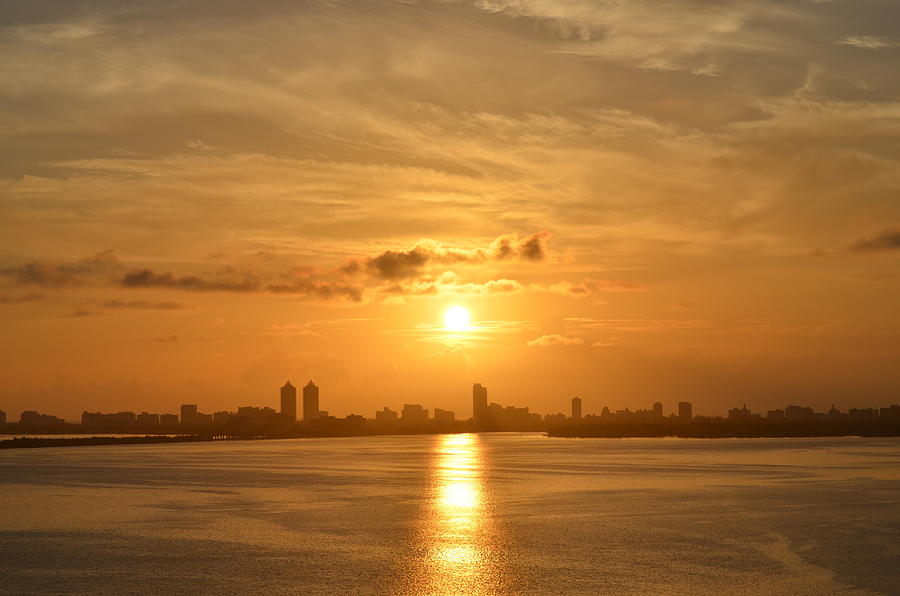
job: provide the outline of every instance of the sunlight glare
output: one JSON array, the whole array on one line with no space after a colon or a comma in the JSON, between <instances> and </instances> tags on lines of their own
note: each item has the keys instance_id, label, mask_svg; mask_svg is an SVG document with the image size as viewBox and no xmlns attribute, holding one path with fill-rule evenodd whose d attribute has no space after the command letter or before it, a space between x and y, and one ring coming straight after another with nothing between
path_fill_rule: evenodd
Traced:
<instances>
[{"instance_id":1,"label":"sunlight glare","mask_svg":"<svg viewBox=\"0 0 900 596\"><path fill-rule=\"evenodd\" d=\"M453 306L446 311L444 315L445 328L452 331L464 331L470 329L470 316L468 310L461 306Z\"/></svg>"}]
</instances>

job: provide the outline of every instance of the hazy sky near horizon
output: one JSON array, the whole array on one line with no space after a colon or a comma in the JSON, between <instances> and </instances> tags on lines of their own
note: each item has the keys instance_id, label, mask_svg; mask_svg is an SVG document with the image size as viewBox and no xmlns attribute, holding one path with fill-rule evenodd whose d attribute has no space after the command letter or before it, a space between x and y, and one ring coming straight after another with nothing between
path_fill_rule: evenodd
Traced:
<instances>
[{"instance_id":1,"label":"hazy sky near horizon","mask_svg":"<svg viewBox=\"0 0 900 596\"><path fill-rule=\"evenodd\" d=\"M894 0L536 0L76 2L4 2L0 22L0 407L14 419L25 408L76 418L82 410L174 411L181 402L196 402L205 413L248 404L275 406L280 384L314 379L322 388L322 407L337 415L417 402L470 416L472 382L487 384L490 400L553 413L578 394L587 412L690 400L698 413L718 414L745 401L754 410L801 403L823 408L900 402L900 5ZM443 312L454 304L470 310L474 330L453 334L442 329Z\"/></svg>"}]
</instances>

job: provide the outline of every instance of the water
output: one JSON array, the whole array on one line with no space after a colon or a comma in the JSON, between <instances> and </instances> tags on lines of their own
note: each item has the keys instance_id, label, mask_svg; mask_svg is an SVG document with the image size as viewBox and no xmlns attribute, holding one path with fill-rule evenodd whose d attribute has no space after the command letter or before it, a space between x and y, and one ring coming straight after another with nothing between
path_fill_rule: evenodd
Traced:
<instances>
[{"instance_id":1,"label":"water","mask_svg":"<svg viewBox=\"0 0 900 596\"><path fill-rule=\"evenodd\" d=\"M719 440L651 439L553 439L534 434L481 434L57 448L0 451L0 591L4 593L60 593L527 594L900 594L900 440L851 438Z\"/></svg>"},{"instance_id":2,"label":"water","mask_svg":"<svg viewBox=\"0 0 900 596\"><path fill-rule=\"evenodd\" d=\"M80 439L97 437L114 438L144 437L149 435L163 437L170 437L183 436L178 434L138 433L139 434L129 433L99 433L57 434L23 433L12 433L6 434L0 433L0 441L11 440L21 438L44 439Z\"/></svg>"}]
</instances>

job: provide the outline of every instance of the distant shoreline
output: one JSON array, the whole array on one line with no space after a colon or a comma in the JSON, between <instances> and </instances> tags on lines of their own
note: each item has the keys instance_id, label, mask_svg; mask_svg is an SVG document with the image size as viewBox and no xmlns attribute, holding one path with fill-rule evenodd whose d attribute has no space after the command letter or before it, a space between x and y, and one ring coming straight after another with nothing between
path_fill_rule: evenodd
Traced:
<instances>
[{"instance_id":1,"label":"distant shoreline","mask_svg":"<svg viewBox=\"0 0 900 596\"><path fill-rule=\"evenodd\" d=\"M900 423L843 423L839 422L791 423L742 423L720 422L694 422L681 425L661 424L636 424L628 425L606 424L568 425L552 427L547 431L547 436L563 438L663 438L667 437L688 438L816 438L857 436L862 437L893 437L900 436Z\"/></svg>"},{"instance_id":2,"label":"distant shoreline","mask_svg":"<svg viewBox=\"0 0 900 596\"><path fill-rule=\"evenodd\" d=\"M71 437L64 438L32 437L17 437L12 439L0 440L0 449L31 448L70 446L142 444L154 444L214 441L214 439L196 435L170 436L160 435L148 435L137 437L110 437L88 436L75 438Z\"/></svg>"},{"instance_id":3,"label":"distant shoreline","mask_svg":"<svg viewBox=\"0 0 900 596\"><path fill-rule=\"evenodd\" d=\"M660 427L652 425L600 425L592 426L570 425L552 428L541 434L553 438L693 438L724 439L783 438L900 437L900 425L878 426L865 425L855 428L824 428L818 425L779 425L783 428L762 427L750 428L720 428L726 425L689 425L679 428L668 426ZM461 432L499 432L508 433L541 432L533 429L523 430L492 430L474 431L470 430L367 433L302 434L258 433L239 435L154 435L119 437L92 436L59 438L41 437L19 437L0 441L0 450L9 449L117 445L161 444L319 438L336 438L454 434Z\"/></svg>"},{"instance_id":4,"label":"distant shoreline","mask_svg":"<svg viewBox=\"0 0 900 596\"><path fill-rule=\"evenodd\" d=\"M261 432L236 435L217 434L211 435L154 435L119 437L92 436L56 438L48 437L19 437L0 441L0 450L5 449L115 445L166 444L177 443L222 442L316 438L344 438L355 437L454 434L468 431L452 431L368 433L298 434L270 433Z\"/></svg>"}]
</instances>

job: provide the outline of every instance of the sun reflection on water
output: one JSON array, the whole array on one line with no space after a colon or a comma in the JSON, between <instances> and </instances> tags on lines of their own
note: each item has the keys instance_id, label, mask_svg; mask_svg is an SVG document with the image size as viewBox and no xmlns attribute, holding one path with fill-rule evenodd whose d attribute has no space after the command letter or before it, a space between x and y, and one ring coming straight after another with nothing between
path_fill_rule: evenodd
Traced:
<instances>
[{"instance_id":1,"label":"sun reflection on water","mask_svg":"<svg viewBox=\"0 0 900 596\"><path fill-rule=\"evenodd\" d=\"M482 474L481 445L477 434L441 435L432 472L431 521L428 531L428 594L490 594L496 592L496 570L492 569L491 534L485 506L484 480Z\"/></svg>"}]
</instances>

